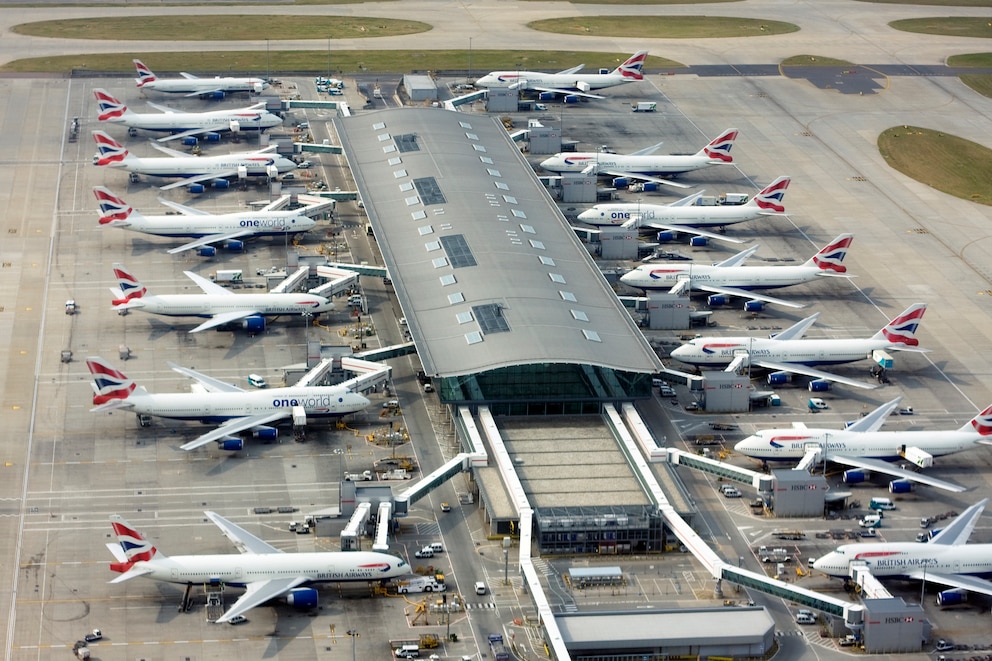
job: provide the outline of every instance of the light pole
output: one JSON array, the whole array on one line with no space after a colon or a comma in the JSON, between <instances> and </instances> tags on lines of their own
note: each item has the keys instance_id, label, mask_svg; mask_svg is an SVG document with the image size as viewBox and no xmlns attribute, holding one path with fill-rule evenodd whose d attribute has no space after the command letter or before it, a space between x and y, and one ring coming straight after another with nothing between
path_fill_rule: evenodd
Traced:
<instances>
[{"instance_id":1,"label":"light pole","mask_svg":"<svg viewBox=\"0 0 992 661\"><path fill-rule=\"evenodd\" d=\"M508 549L503 548L504 562L504 579L503 584L506 585L508 584Z\"/></svg>"},{"instance_id":2,"label":"light pole","mask_svg":"<svg viewBox=\"0 0 992 661\"><path fill-rule=\"evenodd\" d=\"M353 630L349 630L345 633L351 637L352 641L352 653L353 661L356 661L356 638L360 635L357 631Z\"/></svg>"},{"instance_id":3,"label":"light pole","mask_svg":"<svg viewBox=\"0 0 992 661\"><path fill-rule=\"evenodd\" d=\"M468 70L467 82L471 82L472 76L472 38L470 35L469 39Z\"/></svg>"}]
</instances>

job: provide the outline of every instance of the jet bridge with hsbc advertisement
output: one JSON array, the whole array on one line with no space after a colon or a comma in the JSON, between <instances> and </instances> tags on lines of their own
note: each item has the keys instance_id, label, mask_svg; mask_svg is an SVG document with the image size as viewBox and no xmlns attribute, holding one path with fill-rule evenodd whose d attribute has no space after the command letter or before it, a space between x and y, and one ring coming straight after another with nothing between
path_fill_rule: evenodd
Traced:
<instances>
[{"instance_id":1,"label":"jet bridge with hsbc advertisement","mask_svg":"<svg viewBox=\"0 0 992 661\"><path fill-rule=\"evenodd\" d=\"M849 629L858 630L863 626L864 607L771 578L762 573L754 572L725 562L705 544L696 532L676 512L659 486L648 464L652 461L665 461L675 457L679 463L689 464L689 459L699 460L703 458L670 448L659 448L632 405L626 404L621 407L622 414L611 407L606 407L606 413L626 453L631 460L651 498L657 505L668 526L683 544L717 581L715 589L718 593L723 580L801 604L841 618ZM716 470L725 471L724 476L745 483L760 485L771 485L770 476L744 470L722 465L711 459L694 466L712 472Z\"/></svg>"}]
</instances>

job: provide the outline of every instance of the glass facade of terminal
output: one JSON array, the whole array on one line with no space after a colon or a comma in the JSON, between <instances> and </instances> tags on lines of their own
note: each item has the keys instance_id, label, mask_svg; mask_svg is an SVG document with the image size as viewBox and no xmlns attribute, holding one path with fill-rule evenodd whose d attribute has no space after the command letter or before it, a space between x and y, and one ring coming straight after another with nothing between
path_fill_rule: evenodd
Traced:
<instances>
[{"instance_id":1,"label":"glass facade of terminal","mask_svg":"<svg viewBox=\"0 0 992 661\"><path fill-rule=\"evenodd\" d=\"M442 402L447 404L473 406L487 404L495 415L561 415L598 414L603 403L646 399L651 397L651 374L622 371L599 366L553 363L535 363L486 371L475 374L439 379L437 389Z\"/></svg>"},{"instance_id":2,"label":"glass facade of terminal","mask_svg":"<svg viewBox=\"0 0 992 661\"><path fill-rule=\"evenodd\" d=\"M651 505L637 506L619 506L540 508L535 511L536 535L541 554L598 554L603 555L660 552L665 548L666 529L661 514Z\"/></svg>"}]
</instances>

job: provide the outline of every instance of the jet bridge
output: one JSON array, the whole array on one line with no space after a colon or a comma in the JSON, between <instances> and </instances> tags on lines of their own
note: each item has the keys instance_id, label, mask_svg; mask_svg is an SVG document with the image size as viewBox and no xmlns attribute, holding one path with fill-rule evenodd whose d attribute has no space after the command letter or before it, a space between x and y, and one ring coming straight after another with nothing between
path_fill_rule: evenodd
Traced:
<instances>
[{"instance_id":1,"label":"jet bridge","mask_svg":"<svg viewBox=\"0 0 992 661\"><path fill-rule=\"evenodd\" d=\"M354 270L325 265L318 265L316 270L318 276L329 279L329 281L309 291L308 293L329 297L333 297L346 291L353 288L357 283L359 276Z\"/></svg>"},{"instance_id":2,"label":"jet bridge","mask_svg":"<svg viewBox=\"0 0 992 661\"><path fill-rule=\"evenodd\" d=\"M683 465L729 480L754 487L760 493L772 493L774 485L774 476L758 472L680 450L676 448L667 448L667 458L669 462L678 465Z\"/></svg>"},{"instance_id":3,"label":"jet bridge","mask_svg":"<svg viewBox=\"0 0 992 661\"><path fill-rule=\"evenodd\" d=\"M437 469L425 476L415 484L406 489L395 498L395 516L404 517L408 515L411 504L415 503L443 484L450 480L456 475L469 469L473 455L468 453L460 453Z\"/></svg>"},{"instance_id":4,"label":"jet bridge","mask_svg":"<svg viewBox=\"0 0 992 661\"><path fill-rule=\"evenodd\" d=\"M294 272L287 277L274 288L269 293L284 293L296 291L298 287L309 275L310 270L309 266L301 266Z\"/></svg>"},{"instance_id":5,"label":"jet bridge","mask_svg":"<svg viewBox=\"0 0 992 661\"><path fill-rule=\"evenodd\" d=\"M340 535L340 546L342 551L354 551L359 550L359 545L358 540L364 527L370 516L371 506L370 502L361 502L357 506L350 520Z\"/></svg>"},{"instance_id":6,"label":"jet bridge","mask_svg":"<svg viewBox=\"0 0 992 661\"><path fill-rule=\"evenodd\" d=\"M375 536L372 548L373 551L382 552L388 552L389 548L388 538L389 526L392 510L392 502L384 501L379 503L377 515L377 520Z\"/></svg>"}]
</instances>

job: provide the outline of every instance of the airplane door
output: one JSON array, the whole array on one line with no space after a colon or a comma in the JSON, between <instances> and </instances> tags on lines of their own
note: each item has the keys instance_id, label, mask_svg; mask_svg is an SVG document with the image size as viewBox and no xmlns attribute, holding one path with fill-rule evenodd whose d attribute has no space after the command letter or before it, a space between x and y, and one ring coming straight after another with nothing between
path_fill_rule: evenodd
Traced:
<instances>
[{"instance_id":1,"label":"airplane door","mask_svg":"<svg viewBox=\"0 0 992 661\"><path fill-rule=\"evenodd\" d=\"M235 567L234 572L234 578L237 579L241 579L243 574L242 572L242 568L238 566L239 567Z\"/></svg>"},{"instance_id":2,"label":"airplane door","mask_svg":"<svg viewBox=\"0 0 992 661\"><path fill-rule=\"evenodd\" d=\"M170 573L171 579L176 580L178 580L179 577L178 568L174 567L172 567Z\"/></svg>"}]
</instances>

